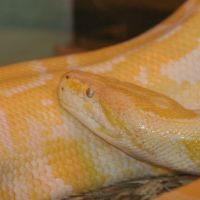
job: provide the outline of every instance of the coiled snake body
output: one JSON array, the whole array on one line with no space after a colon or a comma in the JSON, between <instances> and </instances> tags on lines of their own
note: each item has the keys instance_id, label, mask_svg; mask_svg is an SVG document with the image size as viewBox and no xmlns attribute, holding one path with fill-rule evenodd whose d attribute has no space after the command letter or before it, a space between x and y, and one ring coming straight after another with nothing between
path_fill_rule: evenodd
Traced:
<instances>
[{"instance_id":1,"label":"coiled snake body","mask_svg":"<svg viewBox=\"0 0 200 200\"><path fill-rule=\"evenodd\" d=\"M175 170L200 175L200 145L199 141L200 125L199 109L200 105L200 9L199 0L189 0L175 14L159 25L138 38L118 45L97 51L64 57L33 61L0 68L0 191L0 200L26 200L61 199L75 193L90 190L130 178L134 178L172 173Z\"/></svg>"}]
</instances>

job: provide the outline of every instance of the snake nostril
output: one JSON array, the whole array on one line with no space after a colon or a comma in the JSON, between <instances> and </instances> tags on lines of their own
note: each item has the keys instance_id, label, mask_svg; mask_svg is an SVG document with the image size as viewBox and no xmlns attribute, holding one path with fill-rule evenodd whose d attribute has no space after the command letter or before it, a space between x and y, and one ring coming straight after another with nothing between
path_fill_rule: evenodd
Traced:
<instances>
[{"instance_id":1,"label":"snake nostril","mask_svg":"<svg viewBox=\"0 0 200 200\"><path fill-rule=\"evenodd\" d=\"M64 87L61 87L61 91L64 91Z\"/></svg>"},{"instance_id":2,"label":"snake nostril","mask_svg":"<svg viewBox=\"0 0 200 200\"><path fill-rule=\"evenodd\" d=\"M68 75L66 75L65 78L68 79L71 77Z\"/></svg>"}]
</instances>

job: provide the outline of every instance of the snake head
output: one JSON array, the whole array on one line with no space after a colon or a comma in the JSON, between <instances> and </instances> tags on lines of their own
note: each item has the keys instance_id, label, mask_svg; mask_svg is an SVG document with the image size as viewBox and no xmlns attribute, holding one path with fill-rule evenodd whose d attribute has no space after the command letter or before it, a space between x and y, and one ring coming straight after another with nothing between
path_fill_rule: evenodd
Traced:
<instances>
[{"instance_id":1,"label":"snake head","mask_svg":"<svg viewBox=\"0 0 200 200\"><path fill-rule=\"evenodd\" d=\"M114 79L104 77L86 72L80 71L70 71L64 75L59 85L59 96L60 102L63 108L70 113L81 122L95 133L100 134L100 136L108 140L113 138L119 140L122 136L126 128L125 122L126 122L127 113L132 112L130 108L132 104L129 93L130 92L124 93L123 89L119 86L120 82Z\"/></svg>"},{"instance_id":2,"label":"snake head","mask_svg":"<svg viewBox=\"0 0 200 200\"><path fill-rule=\"evenodd\" d=\"M194 126L189 122L197 117L197 113L186 109L172 99L160 94L130 83L122 82L116 79L108 78L86 72L78 71L70 71L62 79L59 86L59 96L60 102L64 109L73 115L77 119L94 133L114 146L134 157L144 161L147 161L174 169L183 170L172 162L163 149L170 149L171 153L175 157L178 155L179 149L170 141L183 140L187 137L187 132L188 126ZM161 161L156 158L162 158ZM198 121L193 123L200 123Z\"/></svg>"},{"instance_id":3,"label":"snake head","mask_svg":"<svg viewBox=\"0 0 200 200\"><path fill-rule=\"evenodd\" d=\"M152 115L157 116L157 118L173 119L192 118L197 116L197 114L183 107L174 100L159 93L154 92L136 85L120 81L113 78L109 78L87 72L79 71L72 71L65 74L60 83L59 88L59 95L60 101L63 107L74 116L86 125L90 127L91 125L96 124L98 128L104 128L110 132L111 130L115 130L113 136L119 135L116 130L126 129L131 125L131 129L134 131L140 120L140 122L145 120L140 118L145 116L145 119Z\"/></svg>"}]
</instances>

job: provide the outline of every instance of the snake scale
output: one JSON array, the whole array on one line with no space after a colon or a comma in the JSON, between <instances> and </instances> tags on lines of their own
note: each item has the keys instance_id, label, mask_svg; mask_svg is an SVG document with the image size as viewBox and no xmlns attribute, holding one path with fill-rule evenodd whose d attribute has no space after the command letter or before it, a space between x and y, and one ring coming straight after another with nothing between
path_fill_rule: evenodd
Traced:
<instances>
[{"instance_id":1,"label":"snake scale","mask_svg":"<svg viewBox=\"0 0 200 200\"><path fill-rule=\"evenodd\" d=\"M185 172L200 175L200 142L199 138L200 128L200 63L200 0L189 0L174 13L174 14L157 26L135 39L107 48L85 53L16 64L0 68L0 200L58 200L74 194L94 189L132 178L176 173L175 171ZM180 189L170 197L164 196L159 199L173 199L177 196L183 195L184 199L192 199L188 195L200 185L198 180L184 189ZM193 193L194 199L198 199Z\"/></svg>"}]
</instances>

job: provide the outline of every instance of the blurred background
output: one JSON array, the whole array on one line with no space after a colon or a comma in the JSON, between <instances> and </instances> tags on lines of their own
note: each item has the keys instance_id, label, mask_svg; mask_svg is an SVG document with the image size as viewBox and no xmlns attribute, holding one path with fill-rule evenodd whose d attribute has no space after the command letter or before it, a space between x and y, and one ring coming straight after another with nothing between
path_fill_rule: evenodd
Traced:
<instances>
[{"instance_id":1,"label":"blurred background","mask_svg":"<svg viewBox=\"0 0 200 200\"><path fill-rule=\"evenodd\" d=\"M171 14L184 0L109 0L23 0L0 0L0 65L8 64L23 61L59 55L68 54L95 49L117 43L131 38L141 33L150 28Z\"/></svg>"}]
</instances>

